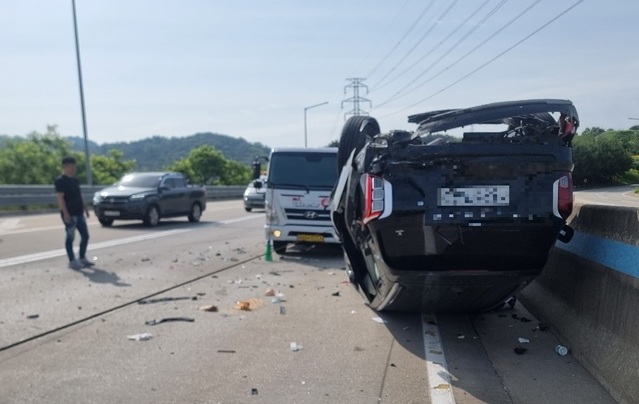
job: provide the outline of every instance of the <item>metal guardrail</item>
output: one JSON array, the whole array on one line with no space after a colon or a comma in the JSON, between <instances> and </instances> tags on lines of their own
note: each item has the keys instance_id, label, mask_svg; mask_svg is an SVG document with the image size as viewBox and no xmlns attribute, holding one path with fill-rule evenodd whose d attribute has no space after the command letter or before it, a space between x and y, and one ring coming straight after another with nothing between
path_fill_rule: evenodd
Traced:
<instances>
[{"instance_id":1,"label":"metal guardrail","mask_svg":"<svg viewBox=\"0 0 639 404\"><path fill-rule=\"evenodd\" d=\"M0 210L4 207L17 207L25 210L32 206L46 206L57 207L55 192L53 185L0 185ZM207 200L234 199L241 199L246 186L206 186L207 194ZM86 203L90 204L92 200L94 193L106 187L104 186L81 186L81 190Z\"/></svg>"}]
</instances>

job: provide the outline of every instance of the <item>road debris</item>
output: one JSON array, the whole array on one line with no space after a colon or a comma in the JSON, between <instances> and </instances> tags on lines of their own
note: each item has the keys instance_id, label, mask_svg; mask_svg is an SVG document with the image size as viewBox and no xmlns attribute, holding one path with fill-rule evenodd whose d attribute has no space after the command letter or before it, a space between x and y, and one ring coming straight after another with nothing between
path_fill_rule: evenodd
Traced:
<instances>
[{"instance_id":1,"label":"road debris","mask_svg":"<svg viewBox=\"0 0 639 404\"><path fill-rule=\"evenodd\" d=\"M562 345L557 345L555 348L555 350L559 355L564 356L568 354L568 348Z\"/></svg>"},{"instance_id":2,"label":"road debris","mask_svg":"<svg viewBox=\"0 0 639 404\"><path fill-rule=\"evenodd\" d=\"M32 315L27 315L26 318L29 319L35 319L39 318L39 314L30 314Z\"/></svg>"},{"instance_id":3,"label":"road debris","mask_svg":"<svg viewBox=\"0 0 639 404\"><path fill-rule=\"evenodd\" d=\"M250 302L246 301L236 301L236 309L244 311L249 311L251 310L250 306Z\"/></svg>"},{"instance_id":4,"label":"road debris","mask_svg":"<svg viewBox=\"0 0 639 404\"><path fill-rule=\"evenodd\" d=\"M379 317L373 317L372 320L378 323L383 324L387 323L388 322L383 319Z\"/></svg>"},{"instance_id":5,"label":"road debris","mask_svg":"<svg viewBox=\"0 0 639 404\"><path fill-rule=\"evenodd\" d=\"M150 325L151 326L166 322L182 321L187 322L192 322L196 321L192 318L188 317L167 317L169 318L156 319L150 320L145 322L146 325Z\"/></svg>"},{"instance_id":6,"label":"road debris","mask_svg":"<svg viewBox=\"0 0 639 404\"><path fill-rule=\"evenodd\" d=\"M530 340L522 337L519 337L518 340L520 344L529 343L530 343Z\"/></svg>"},{"instance_id":7,"label":"road debris","mask_svg":"<svg viewBox=\"0 0 639 404\"><path fill-rule=\"evenodd\" d=\"M145 341L149 340L154 336L150 333L139 333L141 334L129 335L126 337L130 340L139 341Z\"/></svg>"},{"instance_id":8,"label":"road debris","mask_svg":"<svg viewBox=\"0 0 639 404\"><path fill-rule=\"evenodd\" d=\"M236 351L234 350L230 350L218 349L217 352L220 353L236 353Z\"/></svg>"},{"instance_id":9,"label":"road debris","mask_svg":"<svg viewBox=\"0 0 639 404\"><path fill-rule=\"evenodd\" d=\"M167 297L148 299L139 300L137 304L151 304L155 303L172 301L185 300L196 300L199 298L196 296L191 297L187 296L184 296L180 297Z\"/></svg>"},{"instance_id":10,"label":"road debris","mask_svg":"<svg viewBox=\"0 0 639 404\"><path fill-rule=\"evenodd\" d=\"M300 351L303 347L302 345L297 343L298 342L292 342L291 341L290 346L291 351L295 352Z\"/></svg>"},{"instance_id":11,"label":"road debris","mask_svg":"<svg viewBox=\"0 0 639 404\"><path fill-rule=\"evenodd\" d=\"M213 304L209 305L200 306L197 310L211 312L216 312L218 311L218 307L216 305L211 305Z\"/></svg>"},{"instance_id":12,"label":"road debris","mask_svg":"<svg viewBox=\"0 0 639 404\"><path fill-rule=\"evenodd\" d=\"M285 306L280 306L280 307L279 311L281 315L286 315L287 312Z\"/></svg>"},{"instance_id":13,"label":"road debris","mask_svg":"<svg viewBox=\"0 0 639 404\"><path fill-rule=\"evenodd\" d=\"M270 288L266 290L265 295L266 296L275 296L275 290L271 288Z\"/></svg>"},{"instance_id":14,"label":"road debris","mask_svg":"<svg viewBox=\"0 0 639 404\"><path fill-rule=\"evenodd\" d=\"M332 292L332 296L334 296L339 297L340 295L340 291L338 291L333 293Z\"/></svg>"},{"instance_id":15,"label":"road debris","mask_svg":"<svg viewBox=\"0 0 639 404\"><path fill-rule=\"evenodd\" d=\"M521 346L521 345L514 348L514 352L519 355L521 355L525 353L528 349Z\"/></svg>"}]
</instances>

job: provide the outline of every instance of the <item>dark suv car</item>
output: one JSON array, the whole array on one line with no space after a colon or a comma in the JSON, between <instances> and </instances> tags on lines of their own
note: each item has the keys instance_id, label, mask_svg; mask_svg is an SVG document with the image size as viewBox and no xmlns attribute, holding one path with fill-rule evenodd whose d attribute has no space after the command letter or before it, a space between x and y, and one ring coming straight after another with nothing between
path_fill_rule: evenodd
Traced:
<instances>
[{"instance_id":1,"label":"dark suv car","mask_svg":"<svg viewBox=\"0 0 639 404\"><path fill-rule=\"evenodd\" d=\"M572 154L571 141L578 125L578 116L573 104L566 100L526 100L489 104L471 108L442 110L410 116L408 121L419 125L414 132L398 130L382 133L376 120L367 116L353 116L346 122L341 135L338 153L339 180L332 194L331 217L335 228L341 238L350 279L357 286L372 308L379 310L470 311L487 310L501 303L540 274L557 239L568 243L574 232L565 223L572 210ZM460 132L461 138L444 135L450 130Z\"/></svg>"},{"instance_id":2,"label":"dark suv car","mask_svg":"<svg viewBox=\"0 0 639 404\"><path fill-rule=\"evenodd\" d=\"M176 172L136 172L126 174L116 183L95 193L93 199L94 212L100 223L104 226L111 226L115 220L142 220L146 226L156 226L162 218L181 216L187 216L190 222L199 222L202 213L206 208L206 188L199 186L190 185L183 174Z\"/></svg>"}]
</instances>

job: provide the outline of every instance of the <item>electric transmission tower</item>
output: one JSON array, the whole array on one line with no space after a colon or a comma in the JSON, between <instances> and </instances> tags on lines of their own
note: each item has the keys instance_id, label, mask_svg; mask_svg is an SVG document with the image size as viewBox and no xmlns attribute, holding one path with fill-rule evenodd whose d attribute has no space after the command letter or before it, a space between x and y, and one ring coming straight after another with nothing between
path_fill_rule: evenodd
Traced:
<instances>
[{"instance_id":1,"label":"electric transmission tower","mask_svg":"<svg viewBox=\"0 0 639 404\"><path fill-rule=\"evenodd\" d=\"M368 112L360 110L360 103L368 103L372 108L372 104L370 100L360 96L360 88L365 88L368 94L368 87L361 83L367 79L363 78L347 78L346 80L350 81L350 83L344 87L344 91L345 95L349 89L353 89L353 97L348 98L342 101L341 106L342 109L345 103L352 103L354 108L350 111L344 114L344 118L346 121L347 116L368 115Z\"/></svg>"}]
</instances>

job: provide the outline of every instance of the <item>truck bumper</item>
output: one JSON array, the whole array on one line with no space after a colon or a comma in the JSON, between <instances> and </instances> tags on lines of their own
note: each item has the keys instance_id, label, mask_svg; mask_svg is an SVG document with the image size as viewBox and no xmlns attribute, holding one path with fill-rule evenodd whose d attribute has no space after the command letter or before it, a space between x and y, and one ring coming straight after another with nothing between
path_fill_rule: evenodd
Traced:
<instances>
[{"instance_id":1,"label":"truck bumper","mask_svg":"<svg viewBox=\"0 0 639 404\"><path fill-rule=\"evenodd\" d=\"M273 226L266 224L264 227L266 239L290 243L327 243L336 244L341 242L331 223L325 226L292 225L282 226Z\"/></svg>"}]
</instances>

